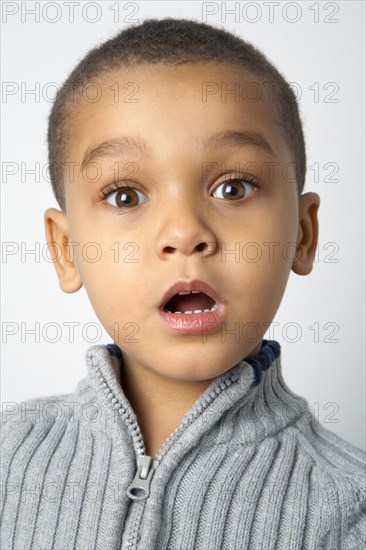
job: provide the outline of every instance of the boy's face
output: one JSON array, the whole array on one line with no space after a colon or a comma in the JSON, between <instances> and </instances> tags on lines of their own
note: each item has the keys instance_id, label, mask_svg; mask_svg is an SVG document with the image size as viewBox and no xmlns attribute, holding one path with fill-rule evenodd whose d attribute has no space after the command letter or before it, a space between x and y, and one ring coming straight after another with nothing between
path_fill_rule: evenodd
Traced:
<instances>
[{"instance_id":1,"label":"boy's face","mask_svg":"<svg viewBox=\"0 0 366 550\"><path fill-rule=\"evenodd\" d=\"M317 219L318 195L310 192L298 199L292 157L274 115L274 105L265 99L267 88L254 76L228 64L207 63L175 67L147 65L111 72L95 80L99 86L86 90L86 99L74 111L69 162L75 163L74 182L65 177L66 214L50 208L45 214L48 241L57 241L63 249L62 259L55 264L64 292L74 292L84 285L96 314L111 338L118 343L130 368L140 366L172 379L190 381L211 379L226 371L243 358L257 352L281 302L291 269L302 275L311 272L317 237ZM158 312L164 294L177 280L202 279L216 290L224 303L224 318L219 326L203 334L181 333L168 326ZM89 157L89 168L78 172L87 151L99 144L123 136L145 141L145 150L125 152L122 148L111 156ZM273 153L247 141L208 142L210 135L230 130L256 134L267 142ZM107 200L100 196L113 182L134 188L126 196L112 189ZM245 172L260 180L260 189L241 176ZM253 101L253 97L261 91L263 100ZM99 88L99 101L91 100ZM239 85L239 96L231 92ZM76 244L66 246L66 240Z\"/></svg>"}]
</instances>

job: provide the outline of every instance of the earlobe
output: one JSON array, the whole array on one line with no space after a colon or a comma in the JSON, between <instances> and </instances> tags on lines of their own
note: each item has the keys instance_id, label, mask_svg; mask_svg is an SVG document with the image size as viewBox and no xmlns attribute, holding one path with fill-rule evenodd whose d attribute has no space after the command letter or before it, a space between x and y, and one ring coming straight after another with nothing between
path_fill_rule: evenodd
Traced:
<instances>
[{"instance_id":1,"label":"earlobe","mask_svg":"<svg viewBox=\"0 0 366 550\"><path fill-rule=\"evenodd\" d=\"M299 201L299 222L297 244L297 254L292 266L292 270L299 275L307 275L312 271L314 259L318 242L318 236L319 228L317 211L320 205L320 196L316 193L310 192L300 196Z\"/></svg>"},{"instance_id":2,"label":"earlobe","mask_svg":"<svg viewBox=\"0 0 366 550\"><path fill-rule=\"evenodd\" d=\"M62 211L52 208L45 210L44 217L46 239L48 244L49 256L52 257L59 280L61 289L67 293L72 293L78 291L83 284L75 260L73 251L69 244L69 226L66 214Z\"/></svg>"}]
</instances>

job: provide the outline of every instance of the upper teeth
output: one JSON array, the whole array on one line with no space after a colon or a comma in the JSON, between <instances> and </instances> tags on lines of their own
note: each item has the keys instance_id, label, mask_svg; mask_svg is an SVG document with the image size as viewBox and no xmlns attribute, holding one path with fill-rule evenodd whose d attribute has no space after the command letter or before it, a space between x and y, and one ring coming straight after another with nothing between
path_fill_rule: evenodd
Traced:
<instances>
[{"instance_id":1,"label":"upper teeth","mask_svg":"<svg viewBox=\"0 0 366 550\"><path fill-rule=\"evenodd\" d=\"M180 311L176 311L174 312L168 311L169 313L180 314L195 314L205 312L212 312L216 310L217 308L217 303L215 303L211 309L198 310L181 312Z\"/></svg>"},{"instance_id":2,"label":"upper teeth","mask_svg":"<svg viewBox=\"0 0 366 550\"><path fill-rule=\"evenodd\" d=\"M212 307L211 309L207 309L201 310L200 309L192 311L187 311L183 312L179 311L171 312L169 309L168 311L169 313L182 314L195 314L205 312L211 312L216 311L217 307L218 307L216 302Z\"/></svg>"},{"instance_id":3,"label":"upper teeth","mask_svg":"<svg viewBox=\"0 0 366 550\"><path fill-rule=\"evenodd\" d=\"M200 293L200 291L184 291L177 293L180 295L186 295L192 293Z\"/></svg>"}]
</instances>

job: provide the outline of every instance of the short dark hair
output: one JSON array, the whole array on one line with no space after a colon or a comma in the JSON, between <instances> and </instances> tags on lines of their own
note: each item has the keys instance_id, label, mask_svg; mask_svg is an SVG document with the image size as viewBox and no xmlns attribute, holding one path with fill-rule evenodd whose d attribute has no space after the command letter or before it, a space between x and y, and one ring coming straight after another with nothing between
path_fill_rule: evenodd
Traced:
<instances>
[{"instance_id":1,"label":"short dark hair","mask_svg":"<svg viewBox=\"0 0 366 550\"><path fill-rule=\"evenodd\" d=\"M306 167L306 155L304 137L297 99L291 87L280 73L261 52L250 43L227 31L208 24L186 19L165 18L163 19L147 19L140 24L131 26L89 51L72 71L58 91L49 116L48 125L48 155L50 175L53 191L62 210L66 210L63 179L64 173L63 167L69 145L73 111L79 91L93 78L117 68L135 66L141 63L162 63L168 65L177 65L210 61L229 62L268 80L272 85L276 98L274 103L278 113L284 138L292 154L295 168L298 197L302 193L305 181Z\"/></svg>"}]
</instances>

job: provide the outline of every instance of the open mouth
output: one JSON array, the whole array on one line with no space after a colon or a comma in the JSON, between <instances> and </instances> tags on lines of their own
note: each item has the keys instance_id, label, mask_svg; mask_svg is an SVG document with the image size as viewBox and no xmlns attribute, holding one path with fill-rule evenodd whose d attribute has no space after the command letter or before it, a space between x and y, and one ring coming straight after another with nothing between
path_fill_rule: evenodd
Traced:
<instances>
[{"instance_id":1,"label":"open mouth","mask_svg":"<svg viewBox=\"0 0 366 550\"><path fill-rule=\"evenodd\" d=\"M176 294L164 305L163 310L170 313L177 314L194 314L206 312L213 312L218 308L216 301L203 292L199 291L183 291Z\"/></svg>"}]
</instances>

